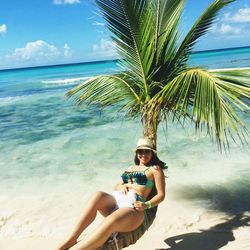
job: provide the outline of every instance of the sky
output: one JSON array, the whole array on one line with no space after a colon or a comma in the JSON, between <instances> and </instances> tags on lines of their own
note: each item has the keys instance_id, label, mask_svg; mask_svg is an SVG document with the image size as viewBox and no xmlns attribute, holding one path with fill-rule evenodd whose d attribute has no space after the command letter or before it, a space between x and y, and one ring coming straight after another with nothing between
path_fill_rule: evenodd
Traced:
<instances>
[{"instance_id":1,"label":"sky","mask_svg":"<svg viewBox=\"0 0 250 250\"><path fill-rule=\"evenodd\" d=\"M94 3L94 0L0 0L0 69L27 67L84 62L115 59L116 56L109 32L105 26L105 22L99 14L98 9ZM236 0L221 11L216 22L209 33L200 39L195 48L195 51L225 48L246 46L250 46L250 5L249 0ZM211 4L212 0L186 0L186 4L180 26L181 34L185 34L202 12Z\"/></svg>"}]
</instances>

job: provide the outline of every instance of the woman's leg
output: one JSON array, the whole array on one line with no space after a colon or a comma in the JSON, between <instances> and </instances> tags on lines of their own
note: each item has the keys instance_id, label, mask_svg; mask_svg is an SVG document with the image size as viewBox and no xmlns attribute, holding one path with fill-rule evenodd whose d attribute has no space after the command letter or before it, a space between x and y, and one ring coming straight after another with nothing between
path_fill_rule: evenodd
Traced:
<instances>
[{"instance_id":1,"label":"woman's leg","mask_svg":"<svg viewBox=\"0 0 250 250\"><path fill-rule=\"evenodd\" d=\"M94 220L98 211L104 216L108 216L114 209L116 205L116 202L113 196L109 194L102 192L96 192L92 197L84 209L84 210L78 221L78 222L68 240L63 243L59 248L56 249L60 250L64 250L69 248L77 243L77 240L80 235L87 226L91 224Z\"/></svg>"},{"instance_id":2,"label":"woman's leg","mask_svg":"<svg viewBox=\"0 0 250 250\"><path fill-rule=\"evenodd\" d=\"M132 208L120 208L105 218L103 222L94 232L94 233L85 240L81 241L71 248L69 249L72 250L93 250L98 248L103 245L113 232L128 232L133 230L140 226L143 222L144 218L144 214L143 212L139 212Z\"/></svg>"}]
</instances>

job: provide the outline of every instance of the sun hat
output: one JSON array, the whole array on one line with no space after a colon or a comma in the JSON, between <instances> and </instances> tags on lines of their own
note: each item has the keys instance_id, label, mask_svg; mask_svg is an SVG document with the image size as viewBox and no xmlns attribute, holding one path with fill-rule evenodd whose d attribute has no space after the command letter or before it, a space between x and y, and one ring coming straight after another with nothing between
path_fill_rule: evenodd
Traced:
<instances>
[{"instance_id":1,"label":"sun hat","mask_svg":"<svg viewBox=\"0 0 250 250\"><path fill-rule=\"evenodd\" d=\"M152 143L150 142L145 138L142 138L138 140L137 145L134 151L136 152L137 150L142 149L148 149L154 152L154 153L158 153L157 152L153 147Z\"/></svg>"}]
</instances>

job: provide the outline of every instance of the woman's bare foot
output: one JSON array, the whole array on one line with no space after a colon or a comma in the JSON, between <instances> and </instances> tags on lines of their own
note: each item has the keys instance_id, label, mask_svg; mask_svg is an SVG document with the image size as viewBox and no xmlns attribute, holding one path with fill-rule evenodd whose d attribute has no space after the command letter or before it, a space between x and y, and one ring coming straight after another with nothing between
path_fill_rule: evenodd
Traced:
<instances>
[{"instance_id":1,"label":"woman's bare foot","mask_svg":"<svg viewBox=\"0 0 250 250\"><path fill-rule=\"evenodd\" d=\"M55 250L66 250L70 248L76 244L77 242L77 240L73 239L69 239L71 240L68 240L62 244L60 244L60 246Z\"/></svg>"}]
</instances>

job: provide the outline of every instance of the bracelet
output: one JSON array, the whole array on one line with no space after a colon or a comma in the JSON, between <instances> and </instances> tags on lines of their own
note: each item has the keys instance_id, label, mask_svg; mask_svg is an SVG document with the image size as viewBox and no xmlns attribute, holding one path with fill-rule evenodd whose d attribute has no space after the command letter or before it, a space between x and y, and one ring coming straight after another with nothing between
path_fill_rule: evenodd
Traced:
<instances>
[{"instance_id":1,"label":"bracelet","mask_svg":"<svg viewBox=\"0 0 250 250\"><path fill-rule=\"evenodd\" d=\"M151 201L146 201L145 204L148 210L149 209L152 207Z\"/></svg>"}]
</instances>

